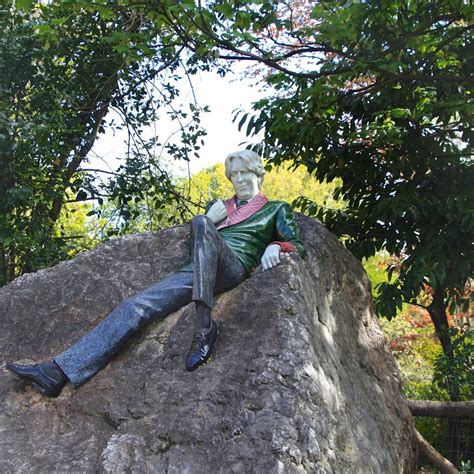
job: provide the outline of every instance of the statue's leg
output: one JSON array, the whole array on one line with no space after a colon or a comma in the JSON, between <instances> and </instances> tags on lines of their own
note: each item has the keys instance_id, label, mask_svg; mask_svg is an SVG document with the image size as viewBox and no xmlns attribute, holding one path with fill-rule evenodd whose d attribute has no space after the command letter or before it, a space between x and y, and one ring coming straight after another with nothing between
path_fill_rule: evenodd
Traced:
<instances>
[{"instance_id":1,"label":"statue's leg","mask_svg":"<svg viewBox=\"0 0 474 474\"><path fill-rule=\"evenodd\" d=\"M222 292L234 287L246 278L247 274L243 266L227 245L210 220L203 216L198 216L191 222L191 239L194 265L193 272L179 271L170 275L151 287L136 295L122 301L108 316L76 343L64 352L53 359L74 385L79 385L85 382L107 364L127 340L131 336L150 322L166 316L192 300L198 305L202 304L210 314L213 294Z\"/></svg>"},{"instance_id":2,"label":"statue's leg","mask_svg":"<svg viewBox=\"0 0 474 474\"><path fill-rule=\"evenodd\" d=\"M124 300L103 320L93 329L67 350L53 359L74 385L79 385L85 382L106 365L123 345L127 339L143 327L155 320L165 317L191 301L193 279L192 272L181 272L172 273L153 286L136 295Z\"/></svg>"},{"instance_id":3,"label":"statue's leg","mask_svg":"<svg viewBox=\"0 0 474 474\"><path fill-rule=\"evenodd\" d=\"M194 217L191 223L191 248L193 260L193 291L192 298L196 305L196 312L195 333L210 326L210 313L212 306L213 295L226 291L234 287L247 278L248 274L240 261L227 245L210 219L202 215Z\"/></svg>"}]
</instances>

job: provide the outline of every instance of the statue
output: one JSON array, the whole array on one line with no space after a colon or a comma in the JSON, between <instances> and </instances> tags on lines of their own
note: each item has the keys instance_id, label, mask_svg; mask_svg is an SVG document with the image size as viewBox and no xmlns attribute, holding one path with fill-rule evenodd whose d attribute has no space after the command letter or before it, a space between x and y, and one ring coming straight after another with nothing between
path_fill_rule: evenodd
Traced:
<instances>
[{"instance_id":1,"label":"statue","mask_svg":"<svg viewBox=\"0 0 474 474\"><path fill-rule=\"evenodd\" d=\"M246 279L261 262L263 272L279 264L281 252L298 251L302 257L305 253L290 206L283 201L269 201L260 191L265 172L260 157L254 152L246 150L230 154L225 161L225 174L234 187L236 195L224 201L218 200L207 205L205 215L195 215L190 224L190 238L191 256L181 269L169 275L149 288L121 302L105 319L73 345L49 362L28 366L21 365L11 362L6 364L9 370L43 394L50 397L58 396L65 384L69 382L76 386L82 385L106 365L130 337L147 324L165 317L191 301L195 303L194 335L186 362L186 370L194 371L207 361L211 355L217 338L217 323L211 318L212 296L232 289Z\"/></svg>"}]
</instances>

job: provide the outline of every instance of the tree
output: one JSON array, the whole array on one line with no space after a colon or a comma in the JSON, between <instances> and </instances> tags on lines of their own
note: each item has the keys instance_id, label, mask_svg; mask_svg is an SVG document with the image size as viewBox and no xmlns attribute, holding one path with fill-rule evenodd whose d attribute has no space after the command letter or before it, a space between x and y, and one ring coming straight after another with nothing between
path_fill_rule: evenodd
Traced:
<instances>
[{"instance_id":1,"label":"tree","mask_svg":"<svg viewBox=\"0 0 474 474\"><path fill-rule=\"evenodd\" d=\"M173 118L181 122L181 133L177 140L160 144L155 137L145 139L142 132L156 117L160 106L166 107L178 93L175 85L177 78L176 69L180 63L180 50L166 42L166 33L160 35L160 26L125 7L111 11L98 5L91 9L74 3L17 1L0 11L0 25L2 29L0 66L2 74L0 113L0 163L2 171L0 181L0 285L19 275L54 263L68 255L68 240L61 235L58 223L67 202L95 200L101 203L107 198L115 202L122 220L130 217L130 200L139 200L152 185L160 190L155 201L163 206L175 197L169 175L160 165L160 159L155 150L161 147L177 159L189 159L204 132L198 125L200 109L192 104L189 112L175 110ZM112 177L100 185L97 171L87 167L88 155L97 137L108 126L128 129L128 150L120 170L104 175ZM123 119L120 124L106 118L110 109ZM186 116L192 117L193 127L189 129Z\"/></svg>"},{"instance_id":2,"label":"tree","mask_svg":"<svg viewBox=\"0 0 474 474\"><path fill-rule=\"evenodd\" d=\"M146 46L157 54L166 40L167 51L186 47L190 51L189 64L215 65L217 58L259 62L275 71L264 78L275 94L254 104L256 115L240 116L240 126L247 124L248 135L264 129L267 155L274 165L287 160L304 165L321 180L342 179L338 192L350 208L342 213L316 211L339 234L347 236L347 244L356 255L366 258L382 248L403 258L394 280L382 288L378 309L391 318L403 301L416 303L416 296L427 282L434 290L429 309L445 352L450 352L445 312L448 303L456 302L472 269L472 248L469 244L474 228L472 204L470 150L472 105L466 99L472 91L473 80L470 76L472 57L466 54L471 44L472 10L461 0L430 2L415 0L351 2L250 2L218 0L207 4L164 1L144 3L127 0L117 9L107 2L100 6L83 1L67 2L78 10L113 23L126 13L143 21L139 45L133 31L122 28L102 40L127 54ZM154 46L157 36L163 41Z\"/></svg>"},{"instance_id":3,"label":"tree","mask_svg":"<svg viewBox=\"0 0 474 474\"><path fill-rule=\"evenodd\" d=\"M41 27L51 36L52 25L73 21L74 14L81 12L116 28L110 35L100 31L103 40L90 47L90 52L112 43L112 51L125 53L130 64L145 50L150 57L166 53L173 58L185 47L189 51L188 64L205 68L217 64L216 58L258 62L273 69L264 80L273 87L271 96L255 104L255 115L241 115L239 126L246 124L249 135L264 129L266 152L271 163L279 164L286 160L305 166L321 180L342 179L337 192L349 206L344 212L328 211L313 205L316 214L338 233L347 237L346 244L358 257L368 257L383 248L402 259L402 265L390 270L391 281L382 286L377 307L386 317L393 317L404 300L418 305L416 298L426 283L433 289L433 298L428 307L445 353L450 353L450 339L447 331L446 306L459 302L468 276L472 274L474 218L472 203L471 129L469 122L473 106L467 100L472 91L472 57L466 54L471 44L472 9L462 0L431 2L416 0L349 2L248 2L220 0L206 3L161 1L146 3L128 0L115 9L105 1L101 6L83 1L68 1L70 13L58 19L58 5L51 9L55 14ZM126 15L140 20L139 29L123 28ZM302 209L308 209L307 202L301 201Z\"/></svg>"},{"instance_id":4,"label":"tree","mask_svg":"<svg viewBox=\"0 0 474 474\"><path fill-rule=\"evenodd\" d=\"M240 127L246 123L249 135L264 129L266 152L272 164L287 160L304 165L321 180L339 178L343 181L337 192L349 206L344 212L327 212L318 208L316 214L338 233L347 236L347 244L357 256L366 257L383 248L403 259L398 271L391 270L394 280L382 287L377 309L391 318L403 301L416 303L416 296L427 282L433 289L433 300L428 307L444 349L449 353L450 345L445 314L446 306L457 301L472 270L472 239L474 224L472 205L472 171L469 142L472 137L469 121L472 107L467 99L472 92L471 57L466 52L471 44L472 10L461 0L430 2L415 0L351 2L301 2L289 3L222 1L208 2L206 7L189 1L179 4L169 1L143 3L127 0L116 10L106 3L100 6L83 1L68 1L76 10L113 23L127 13L142 22L138 41L133 31L118 24L116 33L105 35L101 44L112 42L114 51L152 50L155 55L162 50L164 38L169 52L185 46L190 51L189 64L214 65L217 58L259 62L274 69L264 80L273 87L273 95L255 104L256 114L240 117ZM153 45L158 36L162 43Z\"/></svg>"}]
</instances>

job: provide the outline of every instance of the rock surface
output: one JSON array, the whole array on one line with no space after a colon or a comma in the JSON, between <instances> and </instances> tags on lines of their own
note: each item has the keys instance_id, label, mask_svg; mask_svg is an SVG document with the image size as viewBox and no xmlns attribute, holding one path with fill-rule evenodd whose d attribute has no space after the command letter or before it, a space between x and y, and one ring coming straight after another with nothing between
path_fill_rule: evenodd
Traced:
<instances>
[{"instance_id":1,"label":"rock surface","mask_svg":"<svg viewBox=\"0 0 474 474\"><path fill-rule=\"evenodd\" d=\"M301 232L309 254L307 261L291 255L279 266L264 273L257 271L244 284L217 298L213 316L219 323L220 335L212 362L190 374L183 369L192 331L192 308L191 304L161 322L157 322L136 338L99 374L79 389L66 388L56 400L43 397L4 370L0 371L0 472L63 472L276 473L280 472L345 473L383 473L412 472L415 457L411 416L400 394L400 385L394 360L387 350L373 310L368 279L359 262L317 221L300 217ZM46 360L67 347L102 318L121 300L179 267L187 255L186 225L151 234L130 236L113 240L56 267L24 276L0 290L0 333L2 364L9 360Z\"/></svg>"}]
</instances>

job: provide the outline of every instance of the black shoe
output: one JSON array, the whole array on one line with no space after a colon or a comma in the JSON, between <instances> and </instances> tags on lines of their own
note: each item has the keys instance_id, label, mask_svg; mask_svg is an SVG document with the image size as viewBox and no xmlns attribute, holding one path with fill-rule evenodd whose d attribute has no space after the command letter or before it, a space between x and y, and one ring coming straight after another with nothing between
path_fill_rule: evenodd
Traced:
<instances>
[{"instance_id":1,"label":"black shoe","mask_svg":"<svg viewBox=\"0 0 474 474\"><path fill-rule=\"evenodd\" d=\"M34 388L43 394L49 397L57 397L68 380L66 376L55 362L54 362L31 366L24 366L13 363L7 363L6 368L23 380L32 384Z\"/></svg>"},{"instance_id":2,"label":"black shoe","mask_svg":"<svg viewBox=\"0 0 474 474\"><path fill-rule=\"evenodd\" d=\"M213 320L211 320L211 327L207 333L195 333L187 359L186 366L187 371L194 371L208 360L212 353L217 337L217 323Z\"/></svg>"}]
</instances>

